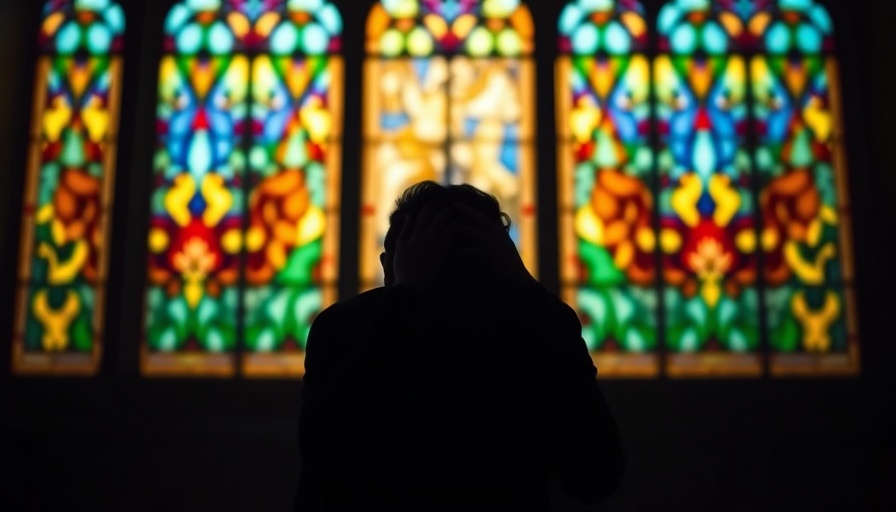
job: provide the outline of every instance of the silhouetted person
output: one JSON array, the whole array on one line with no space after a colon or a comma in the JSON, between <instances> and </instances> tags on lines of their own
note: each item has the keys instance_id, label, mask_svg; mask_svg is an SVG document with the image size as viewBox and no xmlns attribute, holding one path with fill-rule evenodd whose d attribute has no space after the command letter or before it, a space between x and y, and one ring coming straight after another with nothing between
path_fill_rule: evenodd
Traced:
<instances>
[{"instance_id":1,"label":"silhouetted person","mask_svg":"<svg viewBox=\"0 0 896 512\"><path fill-rule=\"evenodd\" d=\"M582 339L577 313L546 290L528 273L508 233L510 217L502 213L495 198L467 185L446 187L426 181L403 192L391 217L382 260L386 285L325 309L314 321L308 338L300 427L302 470L295 506L297 511L336 510L458 510L550 510L550 479L557 479L568 494L589 505L615 492L624 466L616 426L597 384L595 367Z\"/></svg>"}]
</instances>

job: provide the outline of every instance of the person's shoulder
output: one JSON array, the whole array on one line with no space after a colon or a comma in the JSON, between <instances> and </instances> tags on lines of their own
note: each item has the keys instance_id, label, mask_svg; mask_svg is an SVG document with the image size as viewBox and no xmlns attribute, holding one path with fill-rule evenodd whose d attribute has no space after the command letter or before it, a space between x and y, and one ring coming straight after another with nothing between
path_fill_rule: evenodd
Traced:
<instances>
[{"instance_id":1,"label":"person's shoulder","mask_svg":"<svg viewBox=\"0 0 896 512\"><path fill-rule=\"evenodd\" d=\"M381 289L374 289L335 303L327 307L317 314L313 321L309 338L309 353L314 352L318 354L322 352L337 353L345 350L346 344L351 342L357 333L356 329L365 324L373 309L374 303L382 293ZM316 340L326 339L326 343L321 343Z\"/></svg>"},{"instance_id":2,"label":"person's shoulder","mask_svg":"<svg viewBox=\"0 0 896 512\"><path fill-rule=\"evenodd\" d=\"M345 321L362 316L370 312L374 305L379 301L383 294L385 289L381 287L363 292L356 296L336 302L323 310L317 317L318 321L329 323Z\"/></svg>"},{"instance_id":3,"label":"person's shoulder","mask_svg":"<svg viewBox=\"0 0 896 512\"><path fill-rule=\"evenodd\" d=\"M361 293L353 297L338 302L333 306L338 306L339 309L346 311L366 311L380 300L386 292L386 287L379 287Z\"/></svg>"},{"instance_id":4,"label":"person's shoulder","mask_svg":"<svg viewBox=\"0 0 896 512\"><path fill-rule=\"evenodd\" d=\"M514 298L529 304L542 311L557 313L563 313L567 314L574 310L556 294L548 290L542 285L528 287L522 290L513 290L510 292Z\"/></svg>"},{"instance_id":5,"label":"person's shoulder","mask_svg":"<svg viewBox=\"0 0 896 512\"><path fill-rule=\"evenodd\" d=\"M579 314L572 307L556 294L539 285L517 295L518 303L525 313L533 321L547 324L555 328L561 326L566 326L563 330L569 329L576 331L581 329Z\"/></svg>"}]
</instances>

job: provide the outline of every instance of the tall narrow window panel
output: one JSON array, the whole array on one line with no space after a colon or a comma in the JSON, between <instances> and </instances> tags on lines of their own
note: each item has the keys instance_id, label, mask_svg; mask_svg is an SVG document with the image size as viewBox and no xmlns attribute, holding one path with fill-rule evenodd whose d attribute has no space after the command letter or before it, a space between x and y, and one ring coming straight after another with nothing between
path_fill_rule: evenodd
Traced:
<instances>
[{"instance_id":1,"label":"tall narrow window panel","mask_svg":"<svg viewBox=\"0 0 896 512\"><path fill-rule=\"evenodd\" d=\"M24 202L12 366L15 373L61 374L92 374L97 371L102 354L111 207L113 198L125 15L119 4L108 0L51 0L44 5L38 40L39 49Z\"/></svg>"},{"instance_id":2,"label":"tall narrow window panel","mask_svg":"<svg viewBox=\"0 0 896 512\"><path fill-rule=\"evenodd\" d=\"M382 284L383 276L378 261L394 201L405 188L419 181L431 180L444 184L469 183L496 196L513 221L511 233L529 270L534 272L537 264L537 237L535 215L535 163L533 22L527 7L518 0L486 1L411 0L398 2L386 1L375 4L368 17L364 85L364 134L360 247L360 283L363 290Z\"/></svg>"},{"instance_id":3,"label":"tall narrow window panel","mask_svg":"<svg viewBox=\"0 0 896 512\"><path fill-rule=\"evenodd\" d=\"M832 373L854 373L859 367L859 350L856 324L849 192L837 60L834 54L833 23L826 9L815 1L781 1L761 2L749 25L749 37L757 50L750 62L749 77L754 98L754 119L757 142L754 155L760 189L761 236L757 237L764 256L763 273L773 375Z\"/></svg>"},{"instance_id":4,"label":"tall narrow window panel","mask_svg":"<svg viewBox=\"0 0 896 512\"><path fill-rule=\"evenodd\" d=\"M650 142L650 64L646 53L649 31L642 7L638 2L599 2L575 1L566 6L559 19L560 56L556 65L558 129L561 278L563 299L579 311L583 326L583 336L602 375L655 376L659 371L656 353L658 303L656 280L653 177L654 152Z\"/></svg>"},{"instance_id":5,"label":"tall narrow window panel","mask_svg":"<svg viewBox=\"0 0 896 512\"><path fill-rule=\"evenodd\" d=\"M655 114L659 137L658 152L658 209L660 221L659 245L662 262L665 346L669 353L667 368L671 375L715 373L758 375L763 371L759 353L761 322L758 281L758 257L756 245L748 242L757 235L750 151L747 135L749 120L746 59L742 55L746 20L735 2L698 2L676 1L667 3L658 15L659 53L654 63Z\"/></svg>"},{"instance_id":6,"label":"tall narrow window panel","mask_svg":"<svg viewBox=\"0 0 896 512\"><path fill-rule=\"evenodd\" d=\"M300 375L303 371L304 348L311 321L321 309L335 301L338 248L343 65L340 57L342 20L336 7L320 0L265 1L215 1L178 3L169 13L165 26L164 51L159 70L157 137L149 239L149 281L146 296L146 336L141 355L144 374L197 374L229 376L239 368L248 376Z\"/></svg>"}]
</instances>

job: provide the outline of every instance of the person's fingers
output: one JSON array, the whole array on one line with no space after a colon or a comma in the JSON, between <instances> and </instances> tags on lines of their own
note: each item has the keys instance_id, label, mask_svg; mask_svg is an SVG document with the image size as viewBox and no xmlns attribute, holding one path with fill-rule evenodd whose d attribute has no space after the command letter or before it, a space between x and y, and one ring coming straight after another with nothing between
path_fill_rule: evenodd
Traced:
<instances>
[{"instance_id":1,"label":"person's fingers","mask_svg":"<svg viewBox=\"0 0 896 512\"><path fill-rule=\"evenodd\" d=\"M431 236L441 236L441 233L449 226L455 223L455 214L453 208L449 207L440 211L430 223L427 230Z\"/></svg>"},{"instance_id":2,"label":"person's fingers","mask_svg":"<svg viewBox=\"0 0 896 512\"><path fill-rule=\"evenodd\" d=\"M464 223L455 223L457 227L456 230L457 236L467 240L483 243L490 243L494 242L495 234L481 227Z\"/></svg>"},{"instance_id":3,"label":"person's fingers","mask_svg":"<svg viewBox=\"0 0 896 512\"><path fill-rule=\"evenodd\" d=\"M486 228L490 231L495 231L501 228L494 222L490 220L483 214L472 207L466 204L458 202L454 206L455 211L457 212L459 217L483 228Z\"/></svg>"},{"instance_id":4,"label":"person's fingers","mask_svg":"<svg viewBox=\"0 0 896 512\"><path fill-rule=\"evenodd\" d=\"M437 214L438 210L434 203L427 203L421 210L417 217L417 221L413 233L414 238L418 236L428 229L429 225Z\"/></svg>"},{"instance_id":5,"label":"person's fingers","mask_svg":"<svg viewBox=\"0 0 896 512\"><path fill-rule=\"evenodd\" d=\"M437 239L440 245L443 249L446 249L453 246L459 235L462 226L455 222L451 222L437 235Z\"/></svg>"},{"instance_id":6,"label":"person's fingers","mask_svg":"<svg viewBox=\"0 0 896 512\"><path fill-rule=\"evenodd\" d=\"M499 230L495 231L486 226L476 225L472 225L466 222L458 222L460 227L457 236L464 240L489 248L494 251L501 251L507 241L503 240L508 236L505 232Z\"/></svg>"},{"instance_id":7,"label":"person's fingers","mask_svg":"<svg viewBox=\"0 0 896 512\"><path fill-rule=\"evenodd\" d=\"M481 267L485 270L497 273L496 272L490 258L487 252L476 248L465 248L452 251L447 257L449 261L473 263L475 265Z\"/></svg>"},{"instance_id":8,"label":"person's fingers","mask_svg":"<svg viewBox=\"0 0 896 512\"><path fill-rule=\"evenodd\" d=\"M415 228L416 220L413 216L406 216L404 223L398 237L397 244L403 244L409 241L413 233Z\"/></svg>"}]
</instances>

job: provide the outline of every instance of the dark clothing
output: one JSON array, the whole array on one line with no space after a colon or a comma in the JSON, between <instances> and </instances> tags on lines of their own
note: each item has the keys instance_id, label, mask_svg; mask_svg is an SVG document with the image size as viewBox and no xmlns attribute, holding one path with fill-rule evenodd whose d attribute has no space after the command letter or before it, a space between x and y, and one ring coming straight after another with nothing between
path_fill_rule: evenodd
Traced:
<instances>
[{"instance_id":1,"label":"dark clothing","mask_svg":"<svg viewBox=\"0 0 896 512\"><path fill-rule=\"evenodd\" d=\"M420 291L399 286L376 289L328 308L316 318L308 339L300 428L302 474L296 500L296 511L339 510L458 510L549 510L550 475L556 475L567 492L586 504L599 501L615 491L624 465L616 427L595 379L596 372L581 336L581 326L575 312L541 287L512 292L497 286L464 287L455 283Z\"/></svg>"}]
</instances>

